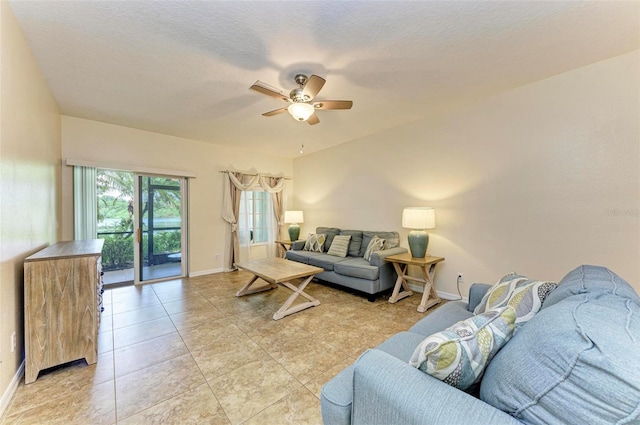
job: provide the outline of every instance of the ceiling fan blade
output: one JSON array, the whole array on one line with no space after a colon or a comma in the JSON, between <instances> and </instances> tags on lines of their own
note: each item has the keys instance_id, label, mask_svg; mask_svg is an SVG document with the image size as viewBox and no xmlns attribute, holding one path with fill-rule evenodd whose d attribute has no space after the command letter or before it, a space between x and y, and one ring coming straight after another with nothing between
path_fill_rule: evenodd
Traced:
<instances>
[{"instance_id":1,"label":"ceiling fan blade","mask_svg":"<svg viewBox=\"0 0 640 425\"><path fill-rule=\"evenodd\" d=\"M261 115L269 117L280 114L288 111L288 107L283 107L285 108L281 108L267 112L266 112Z\"/></svg>"},{"instance_id":2,"label":"ceiling fan blade","mask_svg":"<svg viewBox=\"0 0 640 425\"><path fill-rule=\"evenodd\" d=\"M249 88L254 90L266 95L283 100L284 101L289 102L290 100L289 96L282 90L276 87L271 86L258 80Z\"/></svg>"},{"instance_id":3,"label":"ceiling fan blade","mask_svg":"<svg viewBox=\"0 0 640 425\"><path fill-rule=\"evenodd\" d=\"M325 84L326 80L322 78L315 75L311 75L304 84L303 89L303 95L309 97L309 100L311 100L315 97Z\"/></svg>"},{"instance_id":4,"label":"ceiling fan blade","mask_svg":"<svg viewBox=\"0 0 640 425\"><path fill-rule=\"evenodd\" d=\"M315 103L313 105L315 109L328 110L338 110L351 109L353 105L353 101L337 100L328 100L324 101L313 102Z\"/></svg>"},{"instance_id":5,"label":"ceiling fan blade","mask_svg":"<svg viewBox=\"0 0 640 425\"><path fill-rule=\"evenodd\" d=\"M310 125L314 125L319 123L320 122L318 116L314 113L307 119L307 123Z\"/></svg>"}]
</instances>

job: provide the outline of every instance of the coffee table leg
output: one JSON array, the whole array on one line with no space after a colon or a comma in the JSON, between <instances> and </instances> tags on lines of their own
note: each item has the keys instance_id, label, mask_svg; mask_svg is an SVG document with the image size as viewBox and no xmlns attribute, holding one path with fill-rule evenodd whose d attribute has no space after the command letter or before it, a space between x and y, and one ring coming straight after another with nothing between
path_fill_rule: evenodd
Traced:
<instances>
[{"instance_id":1,"label":"coffee table leg","mask_svg":"<svg viewBox=\"0 0 640 425\"><path fill-rule=\"evenodd\" d=\"M274 321L289 315L311 307L320 305L320 301L312 297L308 294L304 292L305 288L312 279L313 275L307 277L297 288L289 282L281 282L281 284L293 291L293 293L282 306L273 316ZM299 304L295 306L291 307L292 304L299 295L301 295L311 301Z\"/></svg>"},{"instance_id":2,"label":"coffee table leg","mask_svg":"<svg viewBox=\"0 0 640 425\"><path fill-rule=\"evenodd\" d=\"M258 276L255 276L245 285L236 293L236 297L238 297L268 290L272 289L277 288L277 285L273 283L249 290L252 285L258 278Z\"/></svg>"}]
</instances>

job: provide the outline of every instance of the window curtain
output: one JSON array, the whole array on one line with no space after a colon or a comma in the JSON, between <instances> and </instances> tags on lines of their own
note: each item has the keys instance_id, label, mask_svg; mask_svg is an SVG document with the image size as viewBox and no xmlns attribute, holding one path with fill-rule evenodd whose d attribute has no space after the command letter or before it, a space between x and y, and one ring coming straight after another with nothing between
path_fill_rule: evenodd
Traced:
<instances>
[{"instance_id":1,"label":"window curtain","mask_svg":"<svg viewBox=\"0 0 640 425\"><path fill-rule=\"evenodd\" d=\"M284 178L280 177L267 177L259 174L253 175L230 171L224 173L223 184L223 206L222 217L229 224L230 236L226 250L225 261L224 266L226 270L236 270L235 263L240 261L241 255L238 221L239 217L241 197L241 191L247 191L261 189L271 194L274 213L274 221L276 222L274 240L280 235L282 224L282 218L284 214L282 203L282 191L284 187ZM272 236L269 236L269 241L271 242Z\"/></svg>"},{"instance_id":2,"label":"window curtain","mask_svg":"<svg viewBox=\"0 0 640 425\"><path fill-rule=\"evenodd\" d=\"M251 242L250 231L250 209L246 197L242 192L239 192L241 198L238 219L238 230L237 230L239 242L239 258L245 259L250 259L250 246Z\"/></svg>"},{"instance_id":3,"label":"window curtain","mask_svg":"<svg viewBox=\"0 0 640 425\"><path fill-rule=\"evenodd\" d=\"M74 200L74 236L75 240L97 239L97 193L96 168L92 167L74 166L73 170Z\"/></svg>"},{"instance_id":4,"label":"window curtain","mask_svg":"<svg viewBox=\"0 0 640 425\"><path fill-rule=\"evenodd\" d=\"M282 256L284 253L282 247L275 244L275 240L280 239L284 217L283 192L284 178L263 177L267 186L272 187L280 187L281 190L269 192L271 195L273 215L271 217L272 227L276 232L269 232L269 253L271 257L276 256Z\"/></svg>"}]
</instances>

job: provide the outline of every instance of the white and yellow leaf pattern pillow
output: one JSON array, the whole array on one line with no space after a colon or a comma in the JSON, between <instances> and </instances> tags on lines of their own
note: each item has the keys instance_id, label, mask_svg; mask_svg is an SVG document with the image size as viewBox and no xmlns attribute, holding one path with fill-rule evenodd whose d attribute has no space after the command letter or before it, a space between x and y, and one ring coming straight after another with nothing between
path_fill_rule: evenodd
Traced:
<instances>
[{"instance_id":1,"label":"white and yellow leaf pattern pillow","mask_svg":"<svg viewBox=\"0 0 640 425\"><path fill-rule=\"evenodd\" d=\"M510 305L483 313L457 323L443 331L428 336L415 350L409 362L413 366L430 375L454 387L464 390L479 382L487 365L495 355L510 339L513 335L516 317L515 311Z\"/></svg>"},{"instance_id":2,"label":"white and yellow leaf pattern pillow","mask_svg":"<svg viewBox=\"0 0 640 425\"><path fill-rule=\"evenodd\" d=\"M509 306L513 307L516 313L516 325L523 324L532 318L540 309L546 297L558 285L554 282L530 280L527 277L512 273L501 278L491 289L489 289L478 306L474 309L474 314L480 314L489 310L502 307Z\"/></svg>"}]
</instances>

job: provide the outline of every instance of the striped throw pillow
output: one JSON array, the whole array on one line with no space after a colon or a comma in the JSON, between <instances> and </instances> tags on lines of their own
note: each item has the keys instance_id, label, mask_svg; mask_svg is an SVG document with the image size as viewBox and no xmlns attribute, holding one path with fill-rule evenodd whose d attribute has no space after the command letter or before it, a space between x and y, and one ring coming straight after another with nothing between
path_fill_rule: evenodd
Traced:
<instances>
[{"instance_id":1,"label":"striped throw pillow","mask_svg":"<svg viewBox=\"0 0 640 425\"><path fill-rule=\"evenodd\" d=\"M345 257L347 256L351 235L338 235L335 236L329 249L327 254L340 257Z\"/></svg>"}]
</instances>

